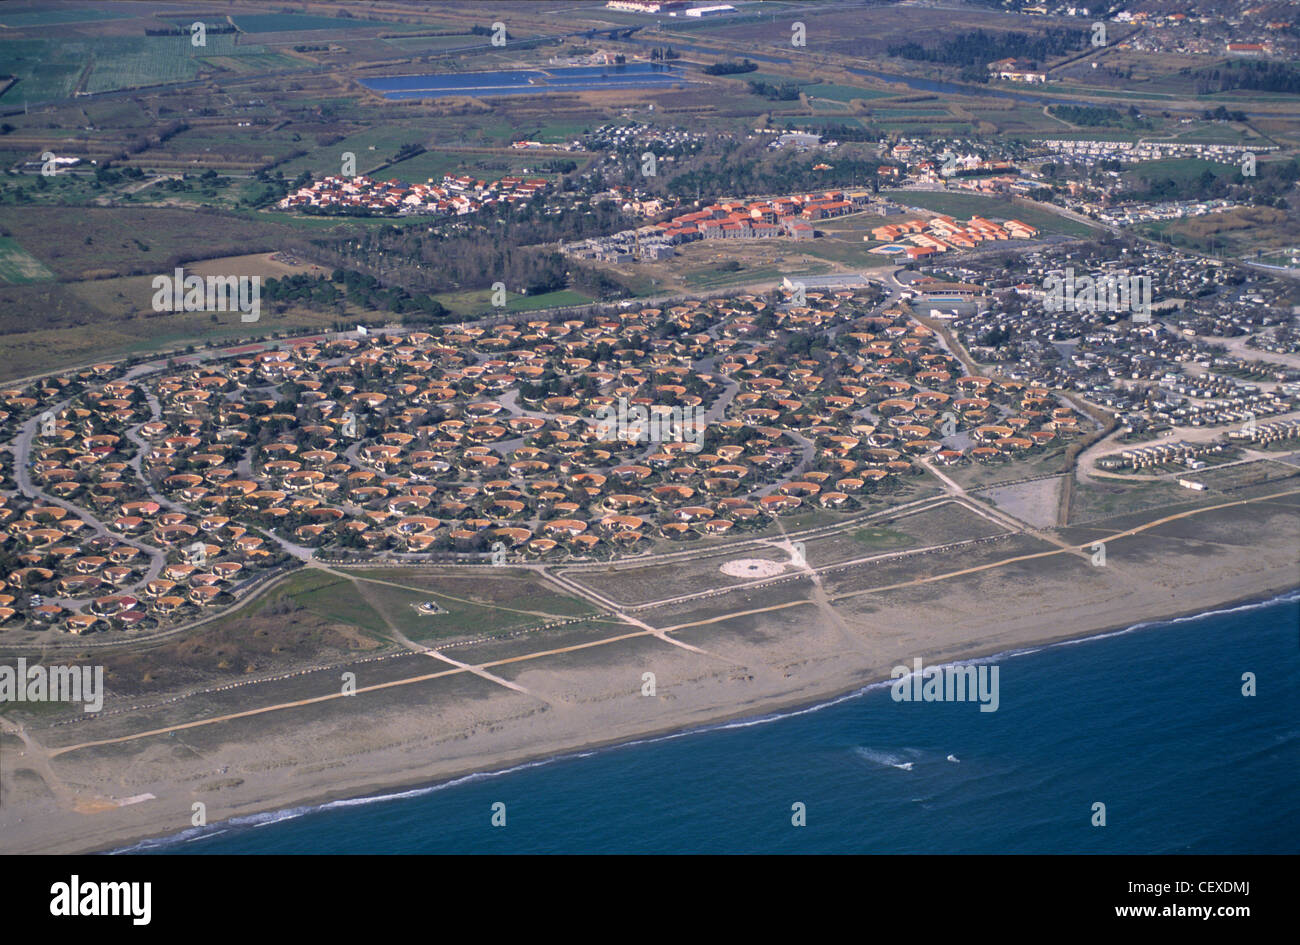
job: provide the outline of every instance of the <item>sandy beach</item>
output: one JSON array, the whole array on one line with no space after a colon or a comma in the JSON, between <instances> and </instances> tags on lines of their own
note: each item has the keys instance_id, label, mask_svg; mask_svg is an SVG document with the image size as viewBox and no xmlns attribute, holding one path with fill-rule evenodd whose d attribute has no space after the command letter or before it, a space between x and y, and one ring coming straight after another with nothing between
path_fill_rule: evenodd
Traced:
<instances>
[{"instance_id":1,"label":"sandy beach","mask_svg":"<svg viewBox=\"0 0 1300 945\"><path fill-rule=\"evenodd\" d=\"M24 745L7 720L3 745L0 850L7 853L117 850L143 838L175 835L191 827L195 802L205 804L207 823L423 785L579 750L822 701L888 677L891 668L920 656L927 664L993 654L1264 599L1299 586L1300 508L1290 496L1237 510L1208 513L1110 541L1106 567L1094 567L1083 554L1049 553L1056 545L1023 535L978 553L937 554L897 565L902 582L883 570L827 569L818 579L729 592L721 597L638 611L636 619L658 630L655 636L630 623L611 624L605 637L534 639L525 650L494 641L454 651L464 670L416 653L357 665L357 696L312 701L305 694L337 689L334 671L296 680L292 688L272 683L65 725L29 723L32 745ZM656 695L641 694L645 672L655 673ZM149 736L140 733L187 723L192 726ZM1086 539L1085 529L1072 529L1071 542ZM1015 670L1012 660L1001 670L1004 683Z\"/></svg>"}]
</instances>

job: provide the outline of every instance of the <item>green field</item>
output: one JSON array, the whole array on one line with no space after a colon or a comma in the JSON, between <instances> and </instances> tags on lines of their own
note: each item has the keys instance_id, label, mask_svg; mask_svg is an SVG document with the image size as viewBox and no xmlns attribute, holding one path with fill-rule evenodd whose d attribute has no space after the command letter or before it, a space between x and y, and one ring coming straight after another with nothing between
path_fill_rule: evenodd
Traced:
<instances>
[{"instance_id":1,"label":"green field","mask_svg":"<svg viewBox=\"0 0 1300 945\"><path fill-rule=\"evenodd\" d=\"M342 167L342 154L347 151L355 155L357 174L364 173L388 161L406 144L428 145L430 136L429 128L410 124L392 123L358 132L326 145L315 145L307 139L296 147L308 149L308 153L291 159L275 167L291 180L306 170L314 180L324 176L340 174Z\"/></svg>"},{"instance_id":2,"label":"green field","mask_svg":"<svg viewBox=\"0 0 1300 945\"><path fill-rule=\"evenodd\" d=\"M34 257L25 251L17 241L9 237L0 237L0 280L9 284L18 284L49 280L54 278L54 274Z\"/></svg>"},{"instance_id":3,"label":"green field","mask_svg":"<svg viewBox=\"0 0 1300 945\"><path fill-rule=\"evenodd\" d=\"M354 577L310 571L296 573L284 583L277 594L314 613L391 639L393 627L412 640L420 641L482 633L496 635L528 627L535 627L558 619L595 614L595 609L580 599L556 594L538 586L529 578L462 575L440 577L416 570L396 568L383 570L365 569L348 572ZM434 601L446 612L425 616L415 607L426 601Z\"/></svg>"},{"instance_id":4,"label":"green field","mask_svg":"<svg viewBox=\"0 0 1300 945\"><path fill-rule=\"evenodd\" d=\"M885 527L867 527L850 532L854 541L872 550L883 550L905 546L914 542L913 536Z\"/></svg>"},{"instance_id":5,"label":"green field","mask_svg":"<svg viewBox=\"0 0 1300 945\"><path fill-rule=\"evenodd\" d=\"M530 296L512 292L507 293L505 312L533 311L548 308L590 304L593 300L589 297L568 289ZM491 302L491 291L485 289L435 295L436 300L454 313L465 316L489 314L494 311Z\"/></svg>"},{"instance_id":6,"label":"green field","mask_svg":"<svg viewBox=\"0 0 1300 945\"><path fill-rule=\"evenodd\" d=\"M1179 182L1184 182L1199 178L1208 170L1216 177L1227 177L1235 179L1240 177L1240 165L1208 161L1194 158L1176 158L1137 164L1126 169L1125 175L1134 181L1144 178L1158 179L1169 178Z\"/></svg>"},{"instance_id":7,"label":"green field","mask_svg":"<svg viewBox=\"0 0 1300 945\"><path fill-rule=\"evenodd\" d=\"M96 93L191 80L202 70L212 70L212 60L248 58L253 65L284 70L305 67L307 63L254 44L239 44L236 36L229 34L208 34L204 47L193 47L189 36L109 36L88 40L5 39L5 69L18 79L5 94L5 101L33 103L67 97L78 91Z\"/></svg>"},{"instance_id":8,"label":"green field","mask_svg":"<svg viewBox=\"0 0 1300 945\"><path fill-rule=\"evenodd\" d=\"M837 127L842 125L848 127L863 127L862 122L857 118L849 116L842 117L834 116L808 116L788 118L784 120L784 127L796 129L819 129L827 127Z\"/></svg>"},{"instance_id":9,"label":"green field","mask_svg":"<svg viewBox=\"0 0 1300 945\"><path fill-rule=\"evenodd\" d=\"M6 104L34 103L69 96L84 66L71 58L56 58L55 42L41 39L6 39L4 47L5 61L4 70L14 75L17 80L4 92L3 99Z\"/></svg>"},{"instance_id":10,"label":"green field","mask_svg":"<svg viewBox=\"0 0 1300 945\"><path fill-rule=\"evenodd\" d=\"M857 99L868 100L876 98L891 97L897 94L891 91L871 90L845 85L825 83L810 85L805 85L801 87L800 91L808 96L842 102L847 102Z\"/></svg>"}]
</instances>

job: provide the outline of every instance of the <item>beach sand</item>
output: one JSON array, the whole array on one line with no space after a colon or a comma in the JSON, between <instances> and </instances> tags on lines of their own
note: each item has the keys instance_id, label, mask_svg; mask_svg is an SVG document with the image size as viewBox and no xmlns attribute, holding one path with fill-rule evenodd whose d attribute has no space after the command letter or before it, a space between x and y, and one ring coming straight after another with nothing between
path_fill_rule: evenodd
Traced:
<instances>
[{"instance_id":1,"label":"beach sand","mask_svg":"<svg viewBox=\"0 0 1300 945\"><path fill-rule=\"evenodd\" d=\"M610 624L606 632L534 637L525 644L494 641L454 649L455 659L483 668L471 673L418 653L356 665L358 694L57 754L60 748L307 698L337 690L338 672L244 687L236 694L211 696L59 726L29 720L30 749L8 727L0 754L0 852L67 852L118 849L142 838L174 835L191 827L195 802L206 804L206 823L435 783L471 772L499 770L529 760L821 701L888 677L892 666L982 656L1261 599L1300 586L1300 508L1292 497L1186 519L1108 542L1106 566L1095 567L1085 554L1054 554L934 579L978 564L1059 547L1044 539L1024 537L982 546L979 553L933 554L885 568L853 567L773 586L739 590L706 599L638 611L634 617L660 630L676 627L665 640L630 624ZM642 695L643 673L655 673L655 696ZM619 641L573 650L574 644L621 636ZM433 677L377 689L364 687L420 676ZM1085 541L1087 530L1071 529L1070 542Z\"/></svg>"}]
</instances>

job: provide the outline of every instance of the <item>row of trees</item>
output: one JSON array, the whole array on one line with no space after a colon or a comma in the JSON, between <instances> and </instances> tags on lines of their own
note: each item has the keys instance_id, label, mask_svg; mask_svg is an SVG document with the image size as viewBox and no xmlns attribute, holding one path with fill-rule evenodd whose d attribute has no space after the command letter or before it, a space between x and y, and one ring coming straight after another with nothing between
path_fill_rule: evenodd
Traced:
<instances>
[{"instance_id":1,"label":"row of trees","mask_svg":"<svg viewBox=\"0 0 1300 945\"><path fill-rule=\"evenodd\" d=\"M717 76L748 73L757 70L757 64L747 58L738 62L734 61L717 62L703 68L705 74Z\"/></svg>"},{"instance_id":2,"label":"row of trees","mask_svg":"<svg viewBox=\"0 0 1300 945\"><path fill-rule=\"evenodd\" d=\"M1300 93L1300 70L1290 63L1263 61L1230 61L1214 69L1182 70L1182 74L1192 76L1196 83L1196 92L1200 95L1239 89L1243 90L1288 93Z\"/></svg>"}]
</instances>

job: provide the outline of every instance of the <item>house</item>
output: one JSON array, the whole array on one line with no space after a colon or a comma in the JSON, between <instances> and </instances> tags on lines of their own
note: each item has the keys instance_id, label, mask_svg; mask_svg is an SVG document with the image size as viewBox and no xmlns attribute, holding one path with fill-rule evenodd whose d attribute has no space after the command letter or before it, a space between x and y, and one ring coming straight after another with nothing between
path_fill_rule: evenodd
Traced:
<instances>
[{"instance_id":1,"label":"house","mask_svg":"<svg viewBox=\"0 0 1300 945\"><path fill-rule=\"evenodd\" d=\"M1001 60L988 64L989 71L994 74L997 78L1009 81L1029 83L1045 83L1047 78L1046 73L1039 71L1034 63L1019 58Z\"/></svg>"}]
</instances>

